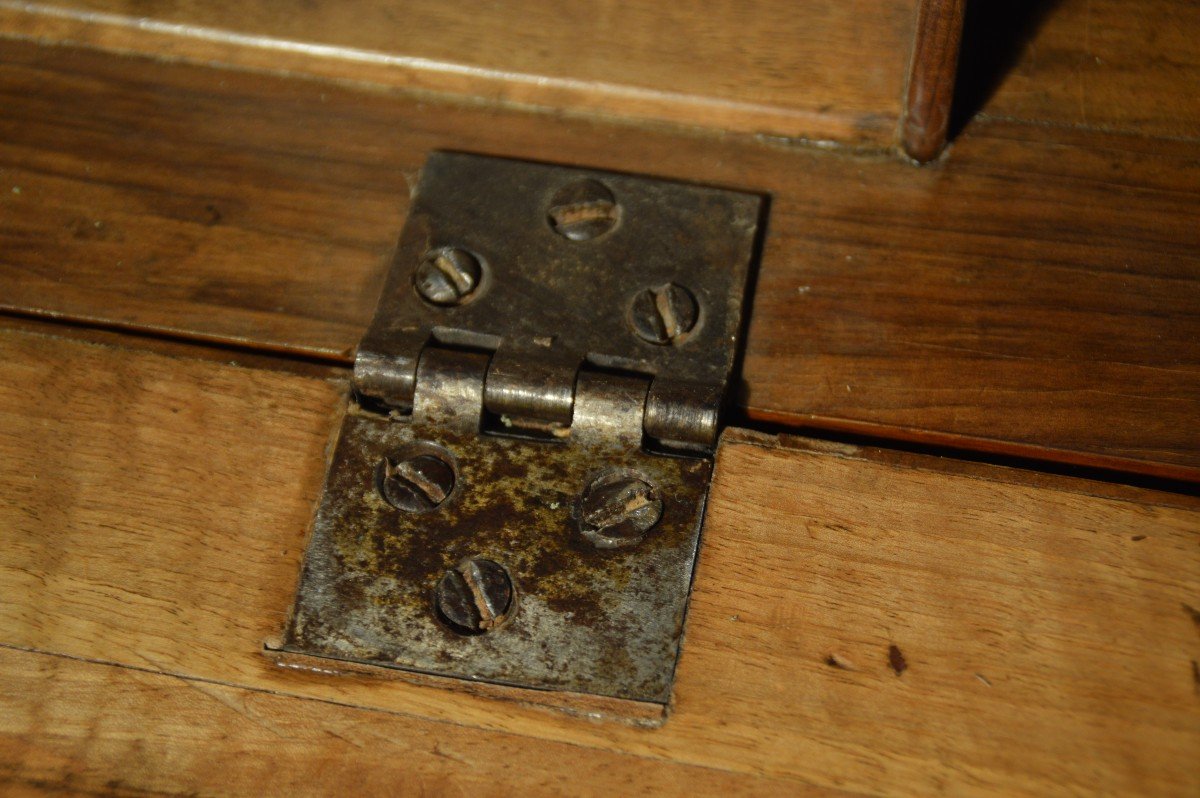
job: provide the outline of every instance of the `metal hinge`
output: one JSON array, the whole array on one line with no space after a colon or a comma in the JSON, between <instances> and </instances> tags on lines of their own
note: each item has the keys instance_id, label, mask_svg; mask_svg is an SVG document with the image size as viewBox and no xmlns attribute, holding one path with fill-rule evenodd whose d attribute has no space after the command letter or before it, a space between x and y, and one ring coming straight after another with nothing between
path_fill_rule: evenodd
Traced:
<instances>
[{"instance_id":1,"label":"metal hinge","mask_svg":"<svg viewBox=\"0 0 1200 798\"><path fill-rule=\"evenodd\" d=\"M354 392L329 469L282 652L509 685L663 703L669 698L711 471L720 407L733 364L748 271L762 204L758 196L643 178L441 152L430 157L422 175L375 317L359 348L353 374Z\"/></svg>"}]
</instances>

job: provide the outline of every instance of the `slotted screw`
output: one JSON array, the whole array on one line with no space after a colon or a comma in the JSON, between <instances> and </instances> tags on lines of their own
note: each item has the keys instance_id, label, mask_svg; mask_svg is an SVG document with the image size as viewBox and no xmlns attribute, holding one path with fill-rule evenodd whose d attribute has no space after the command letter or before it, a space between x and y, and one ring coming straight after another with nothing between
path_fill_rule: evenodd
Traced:
<instances>
[{"instance_id":1,"label":"slotted screw","mask_svg":"<svg viewBox=\"0 0 1200 798\"><path fill-rule=\"evenodd\" d=\"M579 524L582 534L599 548L613 548L637 544L659 523L663 513L663 502L657 490L646 480L632 474L616 473L599 477L591 483L582 495L579 507Z\"/></svg>"},{"instance_id":2,"label":"slotted screw","mask_svg":"<svg viewBox=\"0 0 1200 798\"><path fill-rule=\"evenodd\" d=\"M420 454L415 456L400 458L386 457L380 461L376 469L376 487L385 500L395 508L409 512L423 512L436 508L448 497L455 484L455 472L451 465L436 456L428 454Z\"/></svg>"},{"instance_id":3,"label":"slotted screw","mask_svg":"<svg viewBox=\"0 0 1200 798\"><path fill-rule=\"evenodd\" d=\"M441 618L456 631L465 635L481 634L496 629L510 614L514 601L515 591L511 578L505 569L493 561L481 558L470 558L461 562L444 574L435 591L435 607Z\"/></svg>"},{"instance_id":4,"label":"slotted screw","mask_svg":"<svg viewBox=\"0 0 1200 798\"><path fill-rule=\"evenodd\" d=\"M688 289L675 283L668 284L644 290L635 296L630 307L630 322L635 333L645 341L659 345L675 344L695 327L699 314L698 302Z\"/></svg>"},{"instance_id":5,"label":"slotted screw","mask_svg":"<svg viewBox=\"0 0 1200 798\"><path fill-rule=\"evenodd\" d=\"M619 208L611 191L602 184L594 180L581 180L566 186L558 191L553 198L548 213L548 221L556 232L572 241L585 241L598 237L612 228L618 220Z\"/></svg>"},{"instance_id":6,"label":"slotted screw","mask_svg":"<svg viewBox=\"0 0 1200 798\"><path fill-rule=\"evenodd\" d=\"M478 258L463 249L448 247L428 252L418 266L414 275L414 285L419 295L430 303L441 306L450 306L463 303L476 291L482 277L482 266Z\"/></svg>"}]
</instances>

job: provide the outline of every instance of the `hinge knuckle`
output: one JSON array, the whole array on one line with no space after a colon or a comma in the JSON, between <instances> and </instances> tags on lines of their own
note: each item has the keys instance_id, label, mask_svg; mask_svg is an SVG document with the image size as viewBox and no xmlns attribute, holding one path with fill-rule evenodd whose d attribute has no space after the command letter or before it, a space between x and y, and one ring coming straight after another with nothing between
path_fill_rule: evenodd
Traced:
<instances>
[{"instance_id":1,"label":"hinge knuckle","mask_svg":"<svg viewBox=\"0 0 1200 798\"><path fill-rule=\"evenodd\" d=\"M422 353L417 369L417 388L414 394L412 422L415 428L426 430L444 430L448 433L463 435L478 435L483 415L484 377L489 361L483 354L428 347Z\"/></svg>"},{"instance_id":2,"label":"hinge knuckle","mask_svg":"<svg viewBox=\"0 0 1200 798\"><path fill-rule=\"evenodd\" d=\"M646 406L645 431L648 436L669 447L696 449L712 449L716 443L721 402L722 387L713 384L663 380L655 380L651 387Z\"/></svg>"},{"instance_id":3,"label":"hinge knuckle","mask_svg":"<svg viewBox=\"0 0 1200 798\"><path fill-rule=\"evenodd\" d=\"M572 419L576 373L579 365L577 361L560 353L520 350L502 345L493 356L488 371L485 388L485 404L490 413L511 418L535 420L564 427L570 426Z\"/></svg>"},{"instance_id":4,"label":"hinge knuckle","mask_svg":"<svg viewBox=\"0 0 1200 798\"><path fill-rule=\"evenodd\" d=\"M357 394L385 406L405 410L411 409L417 376L417 358L399 354L387 354L360 347L355 356L352 383Z\"/></svg>"},{"instance_id":5,"label":"hinge knuckle","mask_svg":"<svg viewBox=\"0 0 1200 798\"><path fill-rule=\"evenodd\" d=\"M584 446L612 449L636 449L641 447L643 439L643 420L649 383L643 378L580 371L576 389L575 423L572 429L572 437Z\"/></svg>"}]
</instances>

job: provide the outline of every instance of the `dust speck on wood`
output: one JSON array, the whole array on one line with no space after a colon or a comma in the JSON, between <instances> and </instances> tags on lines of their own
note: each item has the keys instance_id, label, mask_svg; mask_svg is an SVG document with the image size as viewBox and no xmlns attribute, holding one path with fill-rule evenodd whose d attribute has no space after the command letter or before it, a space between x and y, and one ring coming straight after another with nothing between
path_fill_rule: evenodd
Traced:
<instances>
[{"instance_id":1,"label":"dust speck on wood","mask_svg":"<svg viewBox=\"0 0 1200 798\"><path fill-rule=\"evenodd\" d=\"M900 676L908 667L907 663L900 649L895 644L891 644L888 650L888 660L890 666L897 676Z\"/></svg>"}]
</instances>

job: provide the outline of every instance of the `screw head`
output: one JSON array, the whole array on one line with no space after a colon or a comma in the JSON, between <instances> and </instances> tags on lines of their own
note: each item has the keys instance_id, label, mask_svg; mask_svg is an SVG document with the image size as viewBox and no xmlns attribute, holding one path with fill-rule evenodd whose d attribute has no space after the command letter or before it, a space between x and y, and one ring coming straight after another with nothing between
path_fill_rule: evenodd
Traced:
<instances>
[{"instance_id":1,"label":"screw head","mask_svg":"<svg viewBox=\"0 0 1200 798\"><path fill-rule=\"evenodd\" d=\"M456 479L454 468L442 458L430 453L418 453L410 455L386 456L377 464L375 475L376 487L380 495L395 508L408 512L424 512L434 509L444 502L454 487Z\"/></svg>"},{"instance_id":2,"label":"screw head","mask_svg":"<svg viewBox=\"0 0 1200 798\"><path fill-rule=\"evenodd\" d=\"M663 501L657 489L647 480L637 474L621 471L600 476L589 485L581 496L578 508L578 521L581 534L599 548L615 548L638 544L661 519L663 511Z\"/></svg>"},{"instance_id":3,"label":"screw head","mask_svg":"<svg viewBox=\"0 0 1200 798\"><path fill-rule=\"evenodd\" d=\"M440 618L459 634L476 635L494 630L510 616L514 605L515 591L510 575L502 566L490 560L481 558L468 558L445 572L435 590L435 608Z\"/></svg>"},{"instance_id":4,"label":"screw head","mask_svg":"<svg viewBox=\"0 0 1200 798\"><path fill-rule=\"evenodd\" d=\"M558 191L552 199L547 215L549 224L554 231L572 241L586 241L596 238L612 229L618 221L620 210L611 191L598 181L587 179L569 184Z\"/></svg>"},{"instance_id":5,"label":"screw head","mask_svg":"<svg viewBox=\"0 0 1200 798\"><path fill-rule=\"evenodd\" d=\"M482 278L483 270L480 259L463 249L451 247L445 247L428 252L418 265L414 275L414 286L418 294L428 302L440 306L454 306L467 301L476 291Z\"/></svg>"},{"instance_id":6,"label":"screw head","mask_svg":"<svg viewBox=\"0 0 1200 798\"><path fill-rule=\"evenodd\" d=\"M669 345L682 343L686 335L694 329L699 317L699 305L691 290L674 283L643 290L633 298L629 312L629 320L634 332L645 341L658 345Z\"/></svg>"}]
</instances>

